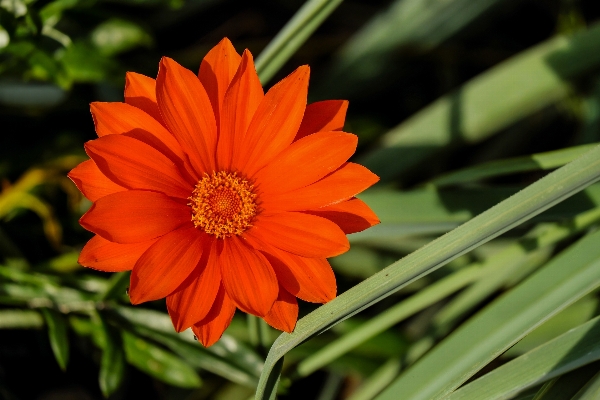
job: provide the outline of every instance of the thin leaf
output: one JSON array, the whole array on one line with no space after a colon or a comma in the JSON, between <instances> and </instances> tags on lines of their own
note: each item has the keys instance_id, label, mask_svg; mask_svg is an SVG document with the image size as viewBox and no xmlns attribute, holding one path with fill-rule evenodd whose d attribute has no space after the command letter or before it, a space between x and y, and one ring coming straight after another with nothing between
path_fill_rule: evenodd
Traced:
<instances>
[{"instance_id":1,"label":"thin leaf","mask_svg":"<svg viewBox=\"0 0 600 400\"><path fill-rule=\"evenodd\" d=\"M569 80L586 72L600 64L600 23L571 36L557 36L513 57L469 81L453 93L439 99L383 136L380 147L358 161L378 174L384 183L430 156L456 143L474 143L484 140L500 130L537 111L565 97L569 92ZM528 90L522 90L525 84Z\"/></svg>"},{"instance_id":2,"label":"thin leaf","mask_svg":"<svg viewBox=\"0 0 600 400\"><path fill-rule=\"evenodd\" d=\"M595 362L585 366L564 374L556 378L547 381L535 395L534 400L557 400L570 399L596 374L600 367L600 362Z\"/></svg>"},{"instance_id":3,"label":"thin leaf","mask_svg":"<svg viewBox=\"0 0 600 400\"><path fill-rule=\"evenodd\" d=\"M0 310L0 329L39 329L44 326L44 321L41 315L36 310L12 309Z\"/></svg>"},{"instance_id":4,"label":"thin leaf","mask_svg":"<svg viewBox=\"0 0 600 400\"><path fill-rule=\"evenodd\" d=\"M302 360L297 367L298 376L306 376L325 366L333 360L346 353L367 340L379 334L412 315L435 303L479 278L482 269L476 266L461 270L427 287L411 297L401 302L369 320L353 330Z\"/></svg>"},{"instance_id":5,"label":"thin leaf","mask_svg":"<svg viewBox=\"0 0 600 400\"><path fill-rule=\"evenodd\" d=\"M40 311L41 311L47 325L50 343L53 352L57 362L62 370L66 370L69 356L69 343L66 323L61 314L50 308L41 308Z\"/></svg>"},{"instance_id":6,"label":"thin leaf","mask_svg":"<svg viewBox=\"0 0 600 400\"><path fill-rule=\"evenodd\" d=\"M444 233L467 221L517 192L523 188L465 188L450 190L438 190L432 187L417 189L405 192L387 189L375 189L362 193L358 197L367 203L381 219L382 223L364 231L350 235L350 240L355 243L360 242L371 244L376 244L381 241L397 240L408 235L422 235ZM550 221L563 220L600 205L600 185L592 185L582 192L577 194L553 208L535 218L534 221Z\"/></svg>"},{"instance_id":7,"label":"thin leaf","mask_svg":"<svg viewBox=\"0 0 600 400\"><path fill-rule=\"evenodd\" d=\"M549 208L588 186L600 178L600 147L596 147L580 158L555 171L506 200L447 234L434 241L343 293L335 299L299 320L293 333L283 333L274 343L267 357L256 395L256 399L269 399L275 392L275 386L284 355L300 343L374 304L415 280L437 269L463 254L496 237Z\"/></svg>"},{"instance_id":8,"label":"thin leaf","mask_svg":"<svg viewBox=\"0 0 600 400\"><path fill-rule=\"evenodd\" d=\"M574 396L572 400L594 400L600 398L600 371Z\"/></svg>"},{"instance_id":9,"label":"thin leaf","mask_svg":"<svg viewBox=\"0 0 600 400\"><path fill-rule=\"evenodd\" d=\"M303 5L261 53L257 58L255 65L262 84L266 84L285 63L289 59L336 8L344 0L308 0Z\"/></svg>"},{"instance_id":10,"label":"thin leaf","mask_svg":"<svg viewBox=\"0 0 600 400\"><path fill-rule=\"evenodd\" d=\"M397 71L397 54L403 55L403 49L410 52L421 51L429 51L474 21L489 9L502 3L504 0L482 0L478 1L462 0L396 0L384 11L376 15L348 40L336 54L333 67L329 73L327 81L332 83L327 86L336 87L344 93L355 93L369 84L373 85L383 81Z\"/></svg>"},{"instance_id":11,"label":"thin leaf","mask_svg":"<svg viewBox=\"0 0 600 400\"><path fill-rule=\"evenodd\" d=\"M200 378L194 370L186 363L171 353L145 340L126 331L122 331L122 335L125 353L127 361L145 373L171 385L186 388L193 388L198 387L202 384Z\"/></svg>"},{"instance_id":12,"label":"thin leaf","mask_svg":"<svg viewBox=\"0 0 600 400\"><path fill-rule=\"evenodd\" d=\"M449 400L486 399L492 400L507 399L522 391L594 361L600 359L600 343L597 339L600 334L600 316L578 327L497 368L480 378L457 390L445 399ZM592 391L600 389L592 384L588 387ZM594 384L599 385L600 380ZM597 399L597 396L589 399Z\"/></svg>"},{"instance_id":13,"label":"thin leaf","mask_svg":"<svg viewBox=\"0 0 600 400\"><path fill-rule=\"evenodd\" d=\"M527 235L487 261L485 267L485 273L486 279L483 279L462 292L437 313L434 319L435 329L440 337L448 332L462 317L470 312L478 304L496 291L517 274L519 270L524 268L529 257L533 256L534 265L539 265L547 258L536 259L535 250L551 247L563 240L576 234L588 228L600 220L600 207L581 214L566 223L544 224L540 225ZM521 262L515 262L516 258L521 258Z\"/></svg>"},{"instance_id":14,"label":"thin leaf","mask_svg":"<svg viewBox=\"0 0 600 400\"><path fill-rule=\"evenodd\" d=\"M542 153L533 154L529 156L519 157L489 162L446 174L433 179L430 184L439 187L475 182L480 180L503 176L518 173L554 169L562 166L572 161L599 144L591 144L578 146Z\"/></svg>"},{"instance_id":15,"label":"thin leaf","mask_svg":"<svg viewBox=\"0 0 600 400\"><path fill-rule=\"evenodd\" d=\"M99 301L105 301L111 299L117 299L125 295L129 284L130 275L130 271L121 272L112 274L108 281L108 285L105 291L99 294Z\"/></svg>"},{"instance_id":16,"label":"thin leaf","mask_svg":"<svg viewBox=\"0 0 600 400\"><path fill-rule=\"evenodd\" d=\"M401 361L396 358L392 358L375 371L363 382L359 388L350 395L346 400L371 400L380 392L391 383L401 370Z\"/></svg>"},{"instance_id":17,"label":"thin leaf","mask_svg":"<svg viewBox=\"0 0 600 400\"><path fill-rule=\"evenodd\" d=\"M600 230L583 238L556 257L537 272L512 290L489 305L469 320L439 344L403 374L377 398L381 400L394 399L401 387L404 399L409 400L441 398L449 394L491 361L545 321L600 285ZM446 361L453 360L452 364Z\"/></svg>"},{"instance_id":18,"label":"thin leaf","mask_svg":"<svg viewBox=\"0 0 600 400\"><path fill-rule=\"evenodd\" d=\"M203 347L193 339L193 334L188 331L178 334L174 331L170 318L165 314L150 310L136 309L125 307L120 307L114 310L122 320L128 321L131 325L127 327L138 334L152 339L163 344L185 359L192 365L214 373L232 381L255 388L263 364L261 359L252 351L232 337L224 335L219 342L207 349Z\"/></svg>"},{"instance_id":19,"label":"thin leaf","mask_svg":"<svg viewBox=\"0 0 600 400\"><path fill-rule=\"evenodd\" d=\"M100 363L99 384L104 397L108 397L120 387L124 379L125 367L125 356L121 336L119 330L111 326L102 319L101 323L104 335L104 346Z\"/></svg>"},{"instance_id":20,"label":"thin leaf","mask_svg":"<svg viewBox=\"0 0 600 400\"><path fill-rule=\"evenodd\" d=\"M594 316L599 304L598 299L593 296L587 296L568 307L544 323L526 336L502 355L503 358L510 358L522 355L535 348L584 323Z\"/></svg>"}]
</instances>

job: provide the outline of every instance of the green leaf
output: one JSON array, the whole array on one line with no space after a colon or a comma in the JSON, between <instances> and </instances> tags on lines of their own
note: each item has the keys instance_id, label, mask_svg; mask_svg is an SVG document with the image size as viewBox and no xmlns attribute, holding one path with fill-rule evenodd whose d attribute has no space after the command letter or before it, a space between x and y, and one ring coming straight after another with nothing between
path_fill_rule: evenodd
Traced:
<instances>
[{"instance_id":1,"label":"green leaf","mask_svg":"<svg viewBox=\"0 0 600 400\"><path fill-rule=\"evenodd\" d=\"M99 385L104 396L108 397L118 389L123 382L125 370L125 356L121 336L118 329L111 326L102 319L101 322L104 334L104 346L101 359L99 377Z\"/></svg>"},{"instance_id":2,"label":"green leaf","mask_svg":"<svg viewBox=\"0 0 600 400\"><path fill-rule=\"evenodd\" d=\"M574 400L595 400L600 398L600 371L571 399Z\"/></svg>"},{"instance_id":3,"label":"green leaf","mask_svg":"<svg viewBox=\"0 0 600 400\"><path fill-rule=\"evenodd\" d=\"M346 400L368 400L372 399L382 390L390 384L400 371L401 367L401 360L394 358L392 358L371 374Z\"/></svg>"},{"instance_id":4,"label":"green leaf","mask_svg":"<svg viewBox=\"0 0 600 400\"><path fill-rule=\"evenodd\" d=\"M139 334L152 339L163 344L182 357L193 366L202 368L237 383L252 387L256 386L257 380L263 365L262 361L258 355L231 336L225 335L216 343L208 349L203 347L195 340L191 332L176 333L168 315L154 311L137 308L119 307L115 311L120 318L130 324L127 328Z\"/></svg>"},{"instance_id":5,"label":"green leaf","mask_svg":"<svg viewBox=\"0 0 600 400\"><path fill-rule=\"evenodd\" d=\"M147 32L138 25L130 21L114 18L103 22L94 29L91 34L92 43L104 54L110 56L127 51L139 46L148 46L152 44L152 38Z\"/></svg>"},{"instance_id":6,"label":"green leaf","mask_svg":"<svg viewBox=\"0 0 600 400\"><path fill-rule=\"evenodd\" d=\"M201 380L197 373L186 363L171 353L127 331L123 331L122 334L125 353L127 361L145 373L171 385L186 388L194 388L201 386Z\"/></svg>"},{"instance_id":7,"label":"green leaf","mask_svg":"<svg viewBox=\"0 0 600 400\"><path fill-rule=\"evenodd\" d=\"M67 331L67 326L65 321L61 314L50 308L41 308L40 311L41 311L47 325L50 343L53 352L57 362L63 371L66 370L69 356L69 343Z\"/></svg>"},{"instance_id":8,"label":"green leaf","mask_svg":"<svg viewBox=\"0 0 600 400\"><path fill-rule=\"evenodd\" d=\"M300 47L336 8L343 0L308 0L303 5L261 53L257 58L255 65L262 84L265 85Z\"/></svg>"},{"instance_id":9,"label":"green leaf","mask_svg":"<svg viewBox=\"0 0 600 400\"><path fill-rule=\"evenodd\" d=\"M444 399L450 400L507 399L522 391L594 361L600 359L600 342L598 338L600 334L600 316L566 333L503 365L452 393ZM596 379L584 392L597 392L600 388L600 379ZM597 399L598 395L588 398Z\"/></svg>"},{"instance_id":10,"label":"green leaf","mask_svg":"<svg viewBox=\"0 0 600 400\"><path fill-rule=\"evenodd\" d=\"M434 325L438 336L445 335L463 316L468 314L475 306L524 272L527 272L545 262L553 246L563 240L581 232L596 223L600 220L600 208L596 208L578 215L573 219L562 223L546 224L540 224L521 239L487 260L483 264L485 279L481 280L462 292L440 310L434 318Z\"/></svg>"},{"instance_id":11,"label":"green leaf","mask_svg":"<svg viewBox=\"0 0 600 400\"><path fill-rule=\"evenodd\" d=\"M595 313L599 305L598 299L588 295L565 309L544 323L526 336L502 355L504 357L515 357L521 355L583 323L591 318Z\"/></svg>"},{"instance_id":12,"label":"green leaf","mask_svg":"<svg viewBox=\"0 0 600 400\"><path fill-rule=\"evenodd\" d=\"M349 239L354 243L358 242L373 245L395 241L408 235L420 235L444 233L490 208L515 193L522 188L466 188L445 190L430 187L422 189L417 189L405 192L387 189L375 189L369 190L357 196L369 205L381 220L381 224L375 226L365 231L350 235ZM582 192L577 194L535 218L534 221L545 221L562 220L600 205L600 185L592 185Z\"/></svg>"},{"instance_id":13,"label":"green leaf","mask_svg":"<svg viewBox=\"0 0 600 400\"><path fill-rule=\"evenodd\" d=\"M565 97L569 92L570 84L568 80L587 72L600 63L600 23L572 36L558 36L517 55L476 77L462 86L455 92L439 99L383 136L380 147L358 161L381 177L382 183L387 181L432 155L457 143L474 143L479 142L525 117ZM525 84L528 90L522 90Z\"/></svg>"},{"instance_id":14,"label":"green leaf","mask_svg":"<svg viewBox=\"0 0 600 400\"><path fill-rule=\"evenodd\" d=\"M99 300L104 301L113 299L117 299L124 296L126 292L129 285L130 277L130 271L121 272L112 274L108 281L108 285L105 291L99 294Z\"/></svg>"},{"instance_id":15,"label":"green leaf","mask_svg":"<svg viewBox=\"0 0 600 400\"><path fill-rule=\"evenodd\" d=\"M600 366L600 362L594 362L550 380L545 383L537 392L533 400L556 400L571 399L597 372Z\"/></svg>"},{"instance_id":16,"label":"green leaf","mask_svg":"<svg viewBox=\"0 0 600 400\"><path fill-rule=\"evenodd\" d=\"M375 16L347 41L336 55L335 63L329 76L337 85L343 80L345 90L354 90L364 87L361 82L371 83L376 78L383 80L391 70L390 66L396 66L397 62L393 57L407 48L414 52L430 50L478 18L483 13L503 2L503 0L482 0L478 1L462 0L396 0L384 11Z\"/></svg>"},{"instance_id":17,"label":"green leaf","mask_svg":"<svg viewBox=\"0 0 600 400\"><path fill-rule=\"evenodd\" d=\"M367 340L383 332L401 321L435 303L477 279L481 273L481 268L477 266L461 270L430 285L416 294L372 318L358 327L300 361L297 367L298 376L306 376L325 366L333 360L346 353Z\"/></svg>"},{"instance_id":18,"label":"green leaf","mask_svg":"<svg viewBox=\"0 0 600 400\"><path fill-rule=\"evenodd\" d=\"M12 309L4 309L0 311L0 329L39 329L44 326L44 321L38 312L34 310Z\"/></svg>"},{"instance_id":19,"label":"green leaf","mask_svg":"<svg viewBox=\"0 0 600 400\"><path fill-rule=\"evenodd\" d=\"M340 295L335 299L299 320L293 333L280 335L273 345L267 357L257 390L256 399L269 399L275 392L275 387L285 354L299 344L390 295L404 286L437 269L463 254L496 237L549 208L588 186L600 178L600 147L596 147L580 158L553 172L511 197L459 227L400 260Z\"/></svg>"},{"instance_id":20,"label":"green leaf","mask_svg":"<svg viewBox=\"0 0 600 400\"><path fill-rule=\"evenodd\" d=\"M440 187L475 182L481 180L518 173L554 169L567 164L599 144L595 143L556 150L548 152L534 154L527 156L494 161L442 175L430 181L430 184Z\"/></svg>"},{"instance_id":21,"label":"green leaf","mask_svg":"<svg viewBox=\"0 0 600 400\"><path fill-rule=\"evenodd\" d=\"M393 399L401 388L405 400L441 398L449 394L491 361L534 329L572 303L600 285L600 230L583 238L556 257L536 273L482 310L445 339L402 375L380 395L378 399ZM452 364L446 361L453 360Z\"/></svg>"}]
</instances>

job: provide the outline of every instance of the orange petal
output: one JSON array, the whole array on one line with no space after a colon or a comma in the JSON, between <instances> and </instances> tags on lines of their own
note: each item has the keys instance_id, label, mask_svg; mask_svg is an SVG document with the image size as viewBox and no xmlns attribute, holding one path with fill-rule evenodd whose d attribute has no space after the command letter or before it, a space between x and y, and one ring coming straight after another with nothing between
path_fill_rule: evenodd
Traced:
<instances>
[{"instance_id":1,"label":"orange petal","mask_svg":"<svg viewBox=\"0 0 600 400\"><path fill-rule=\"evenodd\" d=\"M109 135L98 139L87 142L84 147L89 156L94 160L101 172L118 184L130 189L142 189L158 191L174 197L186 198L190 196L193 190L193 186L186 182L173 162L160 152L152 147L136 139L122 135Z\"/></svg>"},{"instance_id":2,"label":"orange petal","mask_svg":"<svg viewBox=\"0 0 600 400\"><path fill-rule=\"evenodd\" d=\"M114 134L124 134L142 141L163 153L179 166L184 162L187 162L187 156L173 135L157 120L150 115L140 109L129 104L117 102L106 103L102 102L94 102L90 106L97 133L99 137Z\"/></svg>"},{"instance_id":3,"label":"orange petal","mask_svg":"<svg viewBox=\"0 0 600 400\"><path fill-rule=\"evenodd\" d=\"M304 212L326 218L335 223L347 234L352 233L359 232L364 230L381 222L373 211L369 207L369 206L359 199L354 198L334 205L312 210Z\"/></svg>"},{"instance_id":4,"label":"orange petal","mask_svg":"<svg viewBox=\"0 0 600 400\"><path fill-rule=\"evenodd\" d=\"M110 241L120 243L138 243L148 241L168 233L185 224L191 224L191 212L189 207L173 200L162 193L146 191L129 190L112 194L98 199L92 206L88 212L81 217L80 223L84 228L97 234Z\"/></svg>"},{"instance_id":5,"label":"orange petal","mask_svg":"<svg viewBox=\"0 0 600 400\"><path fill-rule=\"evenodd\" d=\"M213 172L215 167L215 154L217 138L217 129L213 109L207 94L199 79L190 71L168 57L163 57L160 63L156 89L158 105L165 124L174 135L187 153L191 163L198 175Z\"/></svg>"},{"instance_id":6,"label":"orange petal","mask_svg":"<svg viewBox=\"0 0 600 400\"><path fill-rule=\"evenodd\" d=\"M227 327L229 326L234 315L236 308L232 300L230 299L225 290L223 284L221 284L218 293L210 311L206 317L201 321L192 326L192 330L199 340L205 347L209 347L218 341Z\"/></svg>"},{"instance_id":7,"label":"orange petal","mask_svg":"<svg viewBox=\"0 0 600 400\"><path fill-rule=\"evenodd\" d=\"M328 100L309 104L306 109L301 125L294 140L298 140L301 138L319 131L333 131L342 130L344 125L348 104L348 100Z\"/></svg>"},{"instance_id":8,"label":"orange petal","mask_svg":"<svg viewBox=\"0 0 600 400\"><path fill-rule=\"evenodd\" d=\"M175 291L190 275L199 263L203 250L203 240L207 240L206 236L192 226L188 226L170 232L159 239L139 258L133 269L131 276L129 294L132 304L137 304L166 297Z\"/></svg>"},{"instance_id":9,"label":"orange petal","mask_svg":"<svg viewBox=\"0 0 600 400\"><path fill-rule=\"evenodd\" d=\"M332 205L349 199L371 186L379 180L377 176L364 167L360 165L352 163L347 163L331 174L319 181L303 188L285 193L274 193L264 197L261 207L269 212L282 211L294 211L314 209Z\"/></svg>"},{"instance_id":10,"label":"orange petal","mask_svg":"<svg viewBox=\"0 0 600 400\"><path fill-rule=\"evenodd\" d=\"M125 91L124 95L126 103L142 110L158 121L162 123L162 117L159 111L156 99L156 83L155 79L146 76L135 72L127 72L126 75Z\"/></svg>"},{"instance_id":11,"label":"orange petal","mask_svg":"<svg viewBox=\"0 0 600 400\"><path fill-rule=\"evenodd\" d=\"M336 280L332 269L327 260L323 258L309 258L303 257L280 250L271 246L265 253L275 272L279 283L289 292L295 296L305 301L317 303L325 303L336 297Z\"/></svg>"},{"instance_id":12,"label":"orange petal","mask_svg":"<svg viewBox=\"0 0 600 400\"><path fill-rule=\"evenodd\" d=\"M264 193L283 193L310 185L337 169L350 158L355 151L358 139L355 135L342 132L318 132L293 143L279 154L276 158L255 175L257 189ZM295 171L291 175L290 171Z\"/></svg>"},{"instance_id":13,"label":"orange petal","mask_svg":"<svg viewBox=\"0 0 600 400\"><path fill-rule=\"evenodd\" d=\"M254 114L264 96L263 90L254 65L251 53L245 49L239 67L225 95L221 112L220 127L220 134L217 149L217 161L220 170L230 170L234 152L239 152L239 145L242 141Z\"/></svg>"},{"instance_id":14,"label":"orange petal","mask_svg":"<svg viewBox=\"0 0 600 400\"><path fill-rule=\"evenodd\" d=\"M268 314L262 318L271 326L282 331L290 333L293 331L298 317L298 304L296 298L280 286L278 297Z\"/></svg>"},{"instance_id":15,"label":"orange petal","mask_svg":"<svg viewBox=\"0 0 600 400\"><path fill-rule=\"evenodd\" d=\"M98 168L93 160L86 160L70 171L68 176L87 199L93 202L100 198L110 194L126 190L125 188L115 183L106 177Z\"/></svg>"},{"instance_id":16,"label":"orange petal","mask_svg":"<svg viewBox=\"0 0 600 400\"><path fill-rule=\"evenodd\" d=\"M204 249L202 257L196 268L178 289L173 293L167 297L167 309L177 332L181 332L206 317L214 302L220 285L221 279L220 267L217 262L218 258L216 241L211 240L212 243L204 243Z\"/></svg>"},{"instance_id":17,"label":"orange petal","mask_svg":"<svg viewBox=\"0 0 600 400\"><path fill-rule=\"evenodd\" d=\"M262 167L267 164L286 147L290 145L296 135L302 119L306 105L309 75L309 66L302 66L272 87L265 96L257 109L245 135L241 148L245 150L239 157L233 165L234 169L243 171L250 177Z\"/></svg>"},{"instance_id":18,"label":"orange petal","mask_svg":"<svg viewBox=\"0 0 600 400\"><path fill-rule=\"evenodd\" d=\"M228 38L224 38L214 47L208 52L202 61L198 73L198 77L203 85L210 100L217 121L219 121L221 107L225 93L240 63L241 58Z\"/></svg>"},{"instance_id":19,"label":"orange petal","mask_svg":"<svg viewBox=\"0 0 600 400\"><path fill-rule=\"evenodd\" d=\"M262 215L257 217L252 227L243 234L244 237L253 237L261 242L268 243L282 250L305 257L323 258L336 256L345 252L349 249L349 243L343 231L334 223L324 218L302 213L292 212L283 212L272 215Z\"/></svg>"},{"instance_id":20,"label":"orange petal","mask_svg":"<svg viewBox=\"0 0 600 400\"><path fill-rule=\"evenodd\" d=\"M138 259L156 240L132 244L125 244L113 243L97 235L90 239L83 248L78 259L78 263L84 266L106 272L118 272L130 270L133 268Z\"/></svg>"},{"instance_id":21,"label":"orange petal","mask_svg":"<svg viewBox=\"0 0 600 400\"><path fill-rule=\"evenodd\" d=\"M223 240L223 250L220 257L221 272L224 286L227 292L238 308L245 312L262 317L268 313L277 297L278 289L277 279L270 264L261 253L249 247L237 237L233 236Z\"/></svg>"}]
</instances>

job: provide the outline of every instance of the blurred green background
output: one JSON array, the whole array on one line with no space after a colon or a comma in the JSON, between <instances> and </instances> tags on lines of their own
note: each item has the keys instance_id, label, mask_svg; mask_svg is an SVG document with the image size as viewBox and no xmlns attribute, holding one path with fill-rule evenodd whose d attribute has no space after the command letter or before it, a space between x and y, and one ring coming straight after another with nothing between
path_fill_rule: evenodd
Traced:
<instances>
[{"instance_id":1,"label":"blurred green background","mask_svg":"<svg viewBox=\"0 0 600 400\"><path fill-rule=\"evenodd\" d=\"M226 35L240 53L247 47L256 58L303 4L300 0L278 0L246 2L227 0L0 0L0 323L0 399L99 399L107 395L114 399L247 399L252 395L266 351L278 333L264 327L259 338L247 326L257 323L238 313L224 340L206 351L190 335L175 335L161 301L131 308L126 297L127 275L98 273L76 265L79 250L91 236L76 221L89 206L65 174L85 158L83 143L96 137L88 104L93 101L123 101L125 71L134 71L155 77L160 56L169 56L195 72L207 51ZM600 8L595 0L345 0L281 66L271 63L262 70L267 87L303 64L311 65L309 100L350 99L346 130L359 135L359 148L353 160L364 164L382 177L381 185L362 196L382 218L382 225L352 237L352 251L332 260L340 293L417 248L504 199L577 156L600 138ZM440 314L453 292L382 332L317 367L295 370L297 363L401 300L472 263L481 262L520 239L534 224L568 221L600 204L600 191L597 184L525 225L456 261L293 351L286 359L290 373L282 380L282 399L355 399L370 374L382 365L394 372L397 358L419 357L415 343L433 329L437 341L463 321L577 239L599 219L527 255L523 269L498 279L468 306ZM538 337L507 354L509 359L598 314L598 297L593 292ZM315 309L315 305L301 304L301 316Z\"/></svg>"}]
</instances>

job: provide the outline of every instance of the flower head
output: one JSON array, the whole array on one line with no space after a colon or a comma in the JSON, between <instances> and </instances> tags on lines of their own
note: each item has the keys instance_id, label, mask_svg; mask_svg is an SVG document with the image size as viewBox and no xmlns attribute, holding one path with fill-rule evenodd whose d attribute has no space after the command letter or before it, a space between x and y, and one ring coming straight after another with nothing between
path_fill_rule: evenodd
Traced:
<instances>
[{"instance_id":1,"label":"flower head","mask_svg":"<svg viewBox=\"0 0 600 400\"><path fill-rule=\"evenodd\" d=\"M99 138L86 143L85 148L90 158L72 170L68 176L94 205L79 221L84 228L96 234L84 247L78 260L82 265L108 272L132 270L129 294L133 305L166 297L169 314L177 331L191 328L206 347L217 341L230 322L236 309L261 317L276 329L292 332L299 311L296 298L323 304L336 296L335 278L326 258L341 254L350 248L345 234L360 231L378 223L377 217L356 195L379 180L370 170L346 160L354 153L358 138L342 131L347 101L325 101L306 105L309 68L303 65L264 93L248 49L240 56L225 38L204 57L197 76L166 56L161 60L157 80L135 73L126 73L125 103L92 103L91 110Z\"/></svg>"}]
</instances>

